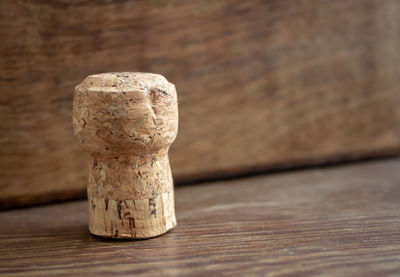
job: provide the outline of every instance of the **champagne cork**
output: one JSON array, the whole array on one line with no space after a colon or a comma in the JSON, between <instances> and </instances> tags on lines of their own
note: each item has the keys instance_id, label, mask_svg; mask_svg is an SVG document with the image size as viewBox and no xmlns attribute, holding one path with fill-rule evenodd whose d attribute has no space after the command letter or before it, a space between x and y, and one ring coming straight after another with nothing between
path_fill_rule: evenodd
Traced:
<instances>
[{"instance_id":1,"label":"champagne cork","mask_svg":"<svg viewBox=\"0 0 400 277\"><path fill-rule=\"evenodd\" d=\"M88 153L89 175L88 181L89 229L92 234L111 238L147 238L157 236L166 232L176 226L174 203L173 181L168 156L168 151L177 134L178 124L178 107L175 86L159 74L122 72L120 73L106 73L89 76L75 88L73 107L73 121L74 133L80 143Z\"/></svg>"}]
</instances>

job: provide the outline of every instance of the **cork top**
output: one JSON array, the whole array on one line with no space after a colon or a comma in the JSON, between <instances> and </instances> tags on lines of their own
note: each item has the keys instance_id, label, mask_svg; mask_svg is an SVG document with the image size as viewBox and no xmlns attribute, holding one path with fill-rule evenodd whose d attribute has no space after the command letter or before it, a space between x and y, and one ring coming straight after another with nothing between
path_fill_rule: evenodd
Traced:
<instances>
[{"instance_id":1,"label":"cork top","mask_svg":"<svg viewBox=\"0 0 400 277\"><path fill-rule=\"evenodd\" d=\"M76 90L83 89L87 89L91 91L112 92L118 92L122 93L133 92L141 92L145 93L150 94L152 90L168 90L175 89L173 84L169 83L165 77L159 74L152 73L132 72L113 72L109 73L103 73L91 75L86 78L83 82L76 87Z\"/></svg>"},{"instance_id":2,"label":"cork top","mask_svg":"<svg viewBox=\"0 0 400 277\"><path fill-rule=\"evenodd\" d=\"M166 78L159 74L147 73L123 72L119 73L105 73L88 76L83 82L76 87L73 108L73 121L74 133L78 140L90 153L99 154L134 154L138 155L149 154L159 151L163 148L167 149L176 137L178 125L178 115L176 89L174 85L168 82Z\"/></svg>"}]
</instances>

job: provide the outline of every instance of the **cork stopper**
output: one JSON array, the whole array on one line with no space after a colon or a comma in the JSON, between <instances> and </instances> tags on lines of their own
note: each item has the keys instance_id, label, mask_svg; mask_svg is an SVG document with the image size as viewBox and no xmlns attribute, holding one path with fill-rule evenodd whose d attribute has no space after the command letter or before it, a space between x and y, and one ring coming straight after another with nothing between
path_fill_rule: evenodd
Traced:
<instances>
[{"instance_id":1,"label":"cork stopper","mask_svg":"<svg viewBox=\"0 0 400 277\"><path fill-rule=\"evenodd\" d=\"M159 74L122 72L91 75L75 88L73 108L73 121L74 133L80 143L89 154L89 176L88 185L89 217L89 229L91 233L99 236L115 238L148 238L162 234L176 226L172 175L168 158L168 150L177 135L178 123L178 112L175 86Z\"/></svg>"}]
</instances>

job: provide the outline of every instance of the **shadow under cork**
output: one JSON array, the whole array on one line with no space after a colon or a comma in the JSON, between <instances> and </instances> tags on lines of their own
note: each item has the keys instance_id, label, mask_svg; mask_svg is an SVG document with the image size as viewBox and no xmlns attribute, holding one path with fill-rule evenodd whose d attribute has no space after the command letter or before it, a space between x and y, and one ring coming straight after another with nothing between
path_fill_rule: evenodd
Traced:
<instances>
[{"instance_id":1,"label":"shadow under cork","mask_svg":"<svg viewBox=\"0 0 400 277\"><path fill-rule=\"evenodd\" d=\"M112 237L102 236L90 233L89 229L88 232L92 237L94 239L100 242L112 243L113 242L126 242L143 241L152 240L161 237L167 236L172 233L173 233L177 226L175 226L175 227L165 232L164 233L149 237L144 238L126 237Z\"/></svg>"}]
</instances>

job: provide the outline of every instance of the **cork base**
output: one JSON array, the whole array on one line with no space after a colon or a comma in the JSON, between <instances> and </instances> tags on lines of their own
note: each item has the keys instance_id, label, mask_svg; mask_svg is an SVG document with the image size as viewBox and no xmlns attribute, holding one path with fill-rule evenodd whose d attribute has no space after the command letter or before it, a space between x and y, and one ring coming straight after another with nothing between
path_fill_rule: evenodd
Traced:
<instances>
[{"instance_id":1,"label":"cork base","mask_svg":"<svg viewBox=\"0 0 400 277\"><path fill-rule=\"evenodd\" d=\"M174 209L174 198L173 191L161 194L148 199L140 199L118 200L93 198L89 200L89 210L90 214L89 229L92 234L103 237L118 239L141 239L154 237L163 234L172 229L177 225Z\"/></svg>"}]
</instances>

